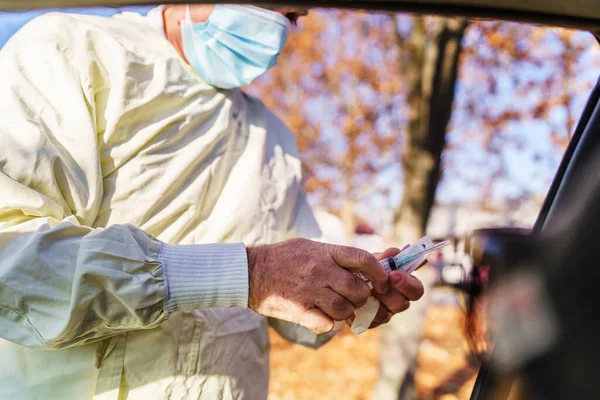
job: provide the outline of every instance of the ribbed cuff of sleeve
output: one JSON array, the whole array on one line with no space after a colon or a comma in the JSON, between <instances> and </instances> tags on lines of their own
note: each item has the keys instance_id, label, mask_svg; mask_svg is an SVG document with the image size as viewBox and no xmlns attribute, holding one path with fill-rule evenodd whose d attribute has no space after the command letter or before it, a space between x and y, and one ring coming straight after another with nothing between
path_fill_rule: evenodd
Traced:
<instances>
[{"instance_id":1,"label":"ribbed cuff of sleeve","mask_svg":"<svg viewBox=\"0 0 600 400\"><path fill-rule=\"evenodd\" d=\"M162 266L168 293L164 308L166 315L174 312L213 307L225 308L230 307L237 307L248 308L248 265L246 248L243 243L231 244L170 245L161 242L158 258Z\"/></svg>"}]
</instances>

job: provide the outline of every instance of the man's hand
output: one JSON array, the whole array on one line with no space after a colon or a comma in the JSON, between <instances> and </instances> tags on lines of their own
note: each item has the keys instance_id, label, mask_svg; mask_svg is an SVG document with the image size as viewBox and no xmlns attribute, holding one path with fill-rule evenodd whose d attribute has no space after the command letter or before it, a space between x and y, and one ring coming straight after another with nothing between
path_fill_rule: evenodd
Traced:
<instances>
[{"instance_id":1,"label":"man's hand","mask_svg":"<svg viewBox=\"0 0 600 400\"><path fill-rule=\"evenodd\" d=\"M424 294L424 288L421 282L416 278L409 274L399 271L392 271L388 276L390 289L384 294L373 293L374 297L378 299L381 303L380 308L370 328L374 328L382 324L389 322L393 315L404 311L409 308L411 301L419 300ZM391 248L381 253L375 254L375 257L379 260L396 255L401 251L396 248ZM352 317L349 322L351 323Z\"/></svg>"},{"instance_id":2,"label":"man's hand","mask_svg":"<svg viewBox=\"0 0 600 400\"><path fill-rule=\"evenodd\" d=\"M352 272L360 272L372 282L375 292L380 294L395 311L399 295L394 293L384 295L388 290L388 276L376 257L369 252L356 248L324 244L304 239L294 239L281 243L248 248L249 278L249 308L262 315L296 323L307 328L316 333L327 333L333 329L334 321L343 321L353 316L355 309L365 304L370 293L369 286Z\"/></svg>"}]
</instances>

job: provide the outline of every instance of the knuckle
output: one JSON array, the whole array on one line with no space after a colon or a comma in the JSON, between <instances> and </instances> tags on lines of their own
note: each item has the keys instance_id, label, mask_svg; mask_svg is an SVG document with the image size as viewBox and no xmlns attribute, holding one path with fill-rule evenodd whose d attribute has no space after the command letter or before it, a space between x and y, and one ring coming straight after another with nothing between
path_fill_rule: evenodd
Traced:
<instances>
[{"instance_id":1,"label":"knuckle","mask_svg":"<svg viewBox=\"0 0 600 400\"><path fill-rule=\"evenodd\" d=\"M330 276L332 272L331 269L331 265L328 264L322 260L315 260L311 265L311 274L315 277L319 277L316 279L323 280L327 280Z\"/></svg>"},{"instance_id":2,"label":"knuckle","mask_svg":"<svg viewBox=\"0 0 600 400\"><path fill-rule=\"evenodd\" d=\"M359 249L355 249L355 254L354 256L358 263L362 265L365 265L371 263L375 258L373 255L365 250Z\"/></svg>"},{"instance_id":3,"label":"knuckle","mask_svg":"<svg viewBox=\"0 0 600 400\"><path fill-rule=\"evenodd\" d=\"M359 281L355 283L357 289L353 292L356 294L355 303L356 306L359 307L363 306L367 301L371 293L369 288L368 285L361 280L357 278L358 280Z\"/></svg>"},{"instance_id":4,"label":"knuckle","mask_svg":"<svg viewBox=\"0 0 600 400\"><path fill-rule=\"evenodd\" d=\"M368 286L364 285L362 288L360 294L359 292L359 297L357 302L357 306L360 307L364 306L367 302L371 294L371 292Z\"/></svg>"},{"instance_id":5,"label":"knuckle","mask_svg":"<svg viewBox=\"0 0 600 400\"><path fill-rule=\"evenodd\" d=\"M322 275L325 271L326 268L325 268L323 264L319 262L316 262L311 264L311 272L315 275Z\"/></svg>"},{"instance_id":6,"label":"knuckle","mask_svg":"<svg viewBox=\"0 0 600 400\"><path fill-rule=\"evenodd\" d=\"M357 309L362 307L367 303L368 297L363 297L365 298L360 297L362 298L356 300L354 303L354 304Z\"/></svg>"},{"instance_id":7,"label":"knuckle","mask_svg":"<svg viewBox=\"0 0 600 400\"><path fill-rule=\"evenodd\" d=\"M329 244L325 246L326 252L329 256L334 258L334 259L338 258L339 255L343 248L343 246Z\"/></svg>"},{"instance_id":8,"label":"knuckle","mask_svg":"<svg viewBox=\"0 0 600 400\"><path fill-rule=\"evenodd\" d=\"M353 312L348 312L344 313L339 316L339 320L342 321L350 319L353 315L354 317L354 312L352 311Z\"/></svg>"},{"instance_id":9,"label":"knuckle","mask_svg":"<svg viewBox=\"0 0 600 400\"><path fill-rule=\"evenodd\" d=\"M288 242L289 245L295 247L302 247L306 245L308 241L306 239L302 238L292 238L294 239L290 239Z\"/></svg>"},{"instance_id":10,"label":"knuckle","mask_svg":"<svg viewBox=\"0 0 600 400\"><path fill-rule=\"evenodd\" d=\"M307 239L303 238L296 238L288 241L291 248L296 251L300 251L305 252L308 254L315 253L317 249L321 246L321 243Z\"/></svg>"},{"instance_id":11,"label":"knuckle","mask_svg":"<svg viewBox=\"0 0 600 400\"><path fill-rule=\"evenodd\" d=\"M346 300L340 297L338 297L332 301L332 308L335 313L340 316L346 318L353 314L354 312L354 307Z\"/></svg>"},{"instance_id":12,"label":"knuckle","mask_svg":"<svg viewBox=\"0 0 600 400\"><path fill-rule=\"evenodd\" d=\"M368 286L364 281L357 276L353 274L348 274L345 280L345 285L352 293L356 293L358 297L367 297L370 293Z\"/></svg>"}]
</instances>

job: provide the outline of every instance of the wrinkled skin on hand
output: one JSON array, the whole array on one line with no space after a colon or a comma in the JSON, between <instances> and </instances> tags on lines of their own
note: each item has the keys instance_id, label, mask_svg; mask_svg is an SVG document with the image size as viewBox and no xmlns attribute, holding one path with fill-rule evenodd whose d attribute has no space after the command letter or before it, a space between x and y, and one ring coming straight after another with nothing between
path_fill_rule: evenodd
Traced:
<instances>
[{"instance_id":1,"label":"wrinkled skin on hand","mask_svg":"<svg viewBox=\"0 0 600 400\"><path fill-rule=\"evenodd\" d=\"M293 239L282 243L248 248L249 280L249 308L262 315L296 323L318 333L326 333L332 331L335 321L352 320L355 309L365 304L371 292L367 284L353 273L360 272L373 283L373 292L382 303L373 326L387 322L393 313L402 311L408 308L409 300L416 300L422 295L423 287L417 279L402 273L388 276L375 255L357 248L325 244L304 239ZM397 253L399 249L389 249L379 255L380 259Z\"/></svg>"}]
</instances>

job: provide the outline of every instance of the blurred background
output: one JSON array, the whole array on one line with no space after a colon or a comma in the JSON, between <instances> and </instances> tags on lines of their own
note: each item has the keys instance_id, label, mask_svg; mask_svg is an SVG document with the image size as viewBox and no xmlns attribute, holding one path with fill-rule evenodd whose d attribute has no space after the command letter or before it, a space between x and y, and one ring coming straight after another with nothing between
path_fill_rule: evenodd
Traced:
<instances>
[{"instance_id":1,"label":"blurred background","mask_svg":"<svg viewBox=\"0 0 600 400\"><path fill-rule=\"evenodd\" d=\"M317 10L301 20L276 68L249 89L287 122L297 136L305 169L305 187L325 231L347 243L375 251L390 245L401 247L428 233L434 240L452 239L453 245L430 257L430 265L417 273L429 289L425 298L388 325L357 337L346 330L318 353L291 345L272 335L272 399L304 399L328 396L349 399L469 399L479 366L469 351L465 333L464 298L455 287L468 271L461 240L471 229L487 226L532 227L573 130L598 75L600 54L597 40L589 33L509 22L485 21L402 14Z\"/></svg>"},{"instance_id":2,"label":"blurred background","mask_svg":"<svg viewBox=\"0 0 600 400\"><path fill-rule=\"evenodd\" d=\"M429 289L425 298L385 327L357 336L345 330L318 352L291 345L272 333L272 363L270 398L287 400L332 397L347 399L469 399L479 366L470 354L464 332L464 298L456 288L470 268L464 258L462 237L473 228L496 225L531 228L586 100L598 76L600 53L597 41L589 33L517 23L402 14L317 9L298 22L277 67L245 90L259 97L288 124L297 137L304 166L304 184L323 230L337 242L376 251L392 246L402 247L428 233L434 240L451 239L453 245L430 257L430 265L417 273ZM0 13L0 48L25 22L48 10L23 13ZM97 8L65 11L108 15L124 11L147 12L150 7L133 7L125 9Z\"/></svg>"}]
</instances>

